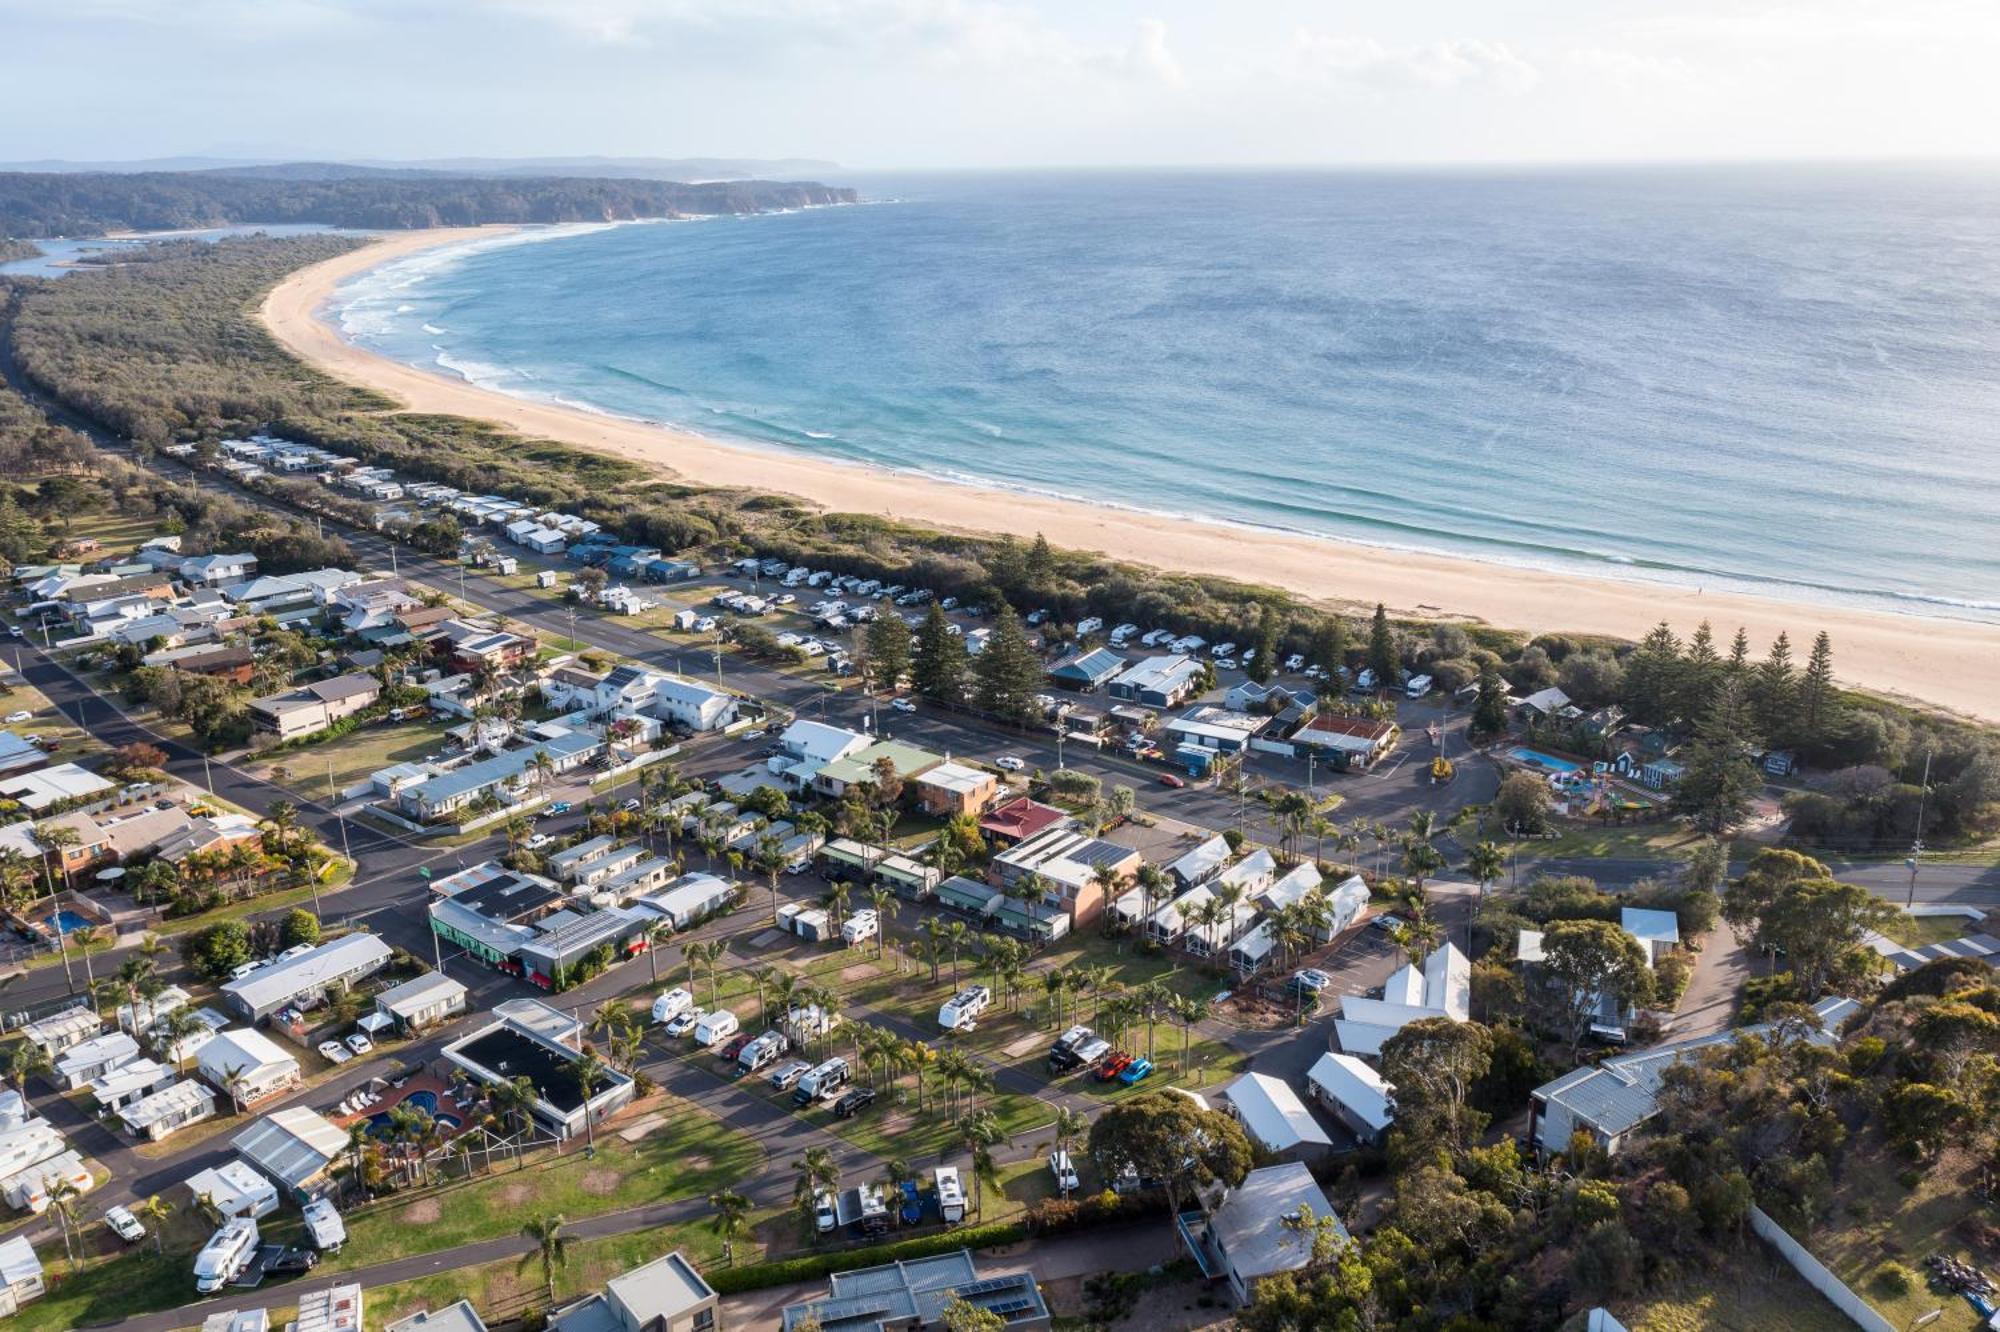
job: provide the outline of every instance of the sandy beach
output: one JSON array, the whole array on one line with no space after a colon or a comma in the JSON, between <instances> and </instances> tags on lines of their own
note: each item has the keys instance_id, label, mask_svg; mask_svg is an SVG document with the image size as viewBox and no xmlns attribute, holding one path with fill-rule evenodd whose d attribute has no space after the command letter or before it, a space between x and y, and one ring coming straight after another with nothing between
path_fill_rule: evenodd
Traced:
<instances>
[{"instance_id":1,"label":"sandy beach","mask_svg":"<svg viewBox=\"0 0 2000 1332\"><path fill-rule=\"evenodd\" d=\"M1222 575L1352 607L1384 602L1396 613L1462 616L1529 631L1600 633L1636 639L1664 618L1684 636L1706 618L1724 643L1743 625L1759 655L1781 629L1790 632L1797 661L1820 628L1831 633L1842 682L2000 722L2000 626L1692 591L1664 584L1589 578L1110 509L729 445L684 432L511 397L401 363L350 344L320 314L336 288L359 272L413 251L496 234L502 229L446 229L397 235L294 274L272 292L260 314L281 345L331 375L388 394L413 410L460 415L650 464L692 482L787 493L833 510L881 514L951 530L1045 534L1053 543L1170 570Z\"/></svg>"}]
</instances>

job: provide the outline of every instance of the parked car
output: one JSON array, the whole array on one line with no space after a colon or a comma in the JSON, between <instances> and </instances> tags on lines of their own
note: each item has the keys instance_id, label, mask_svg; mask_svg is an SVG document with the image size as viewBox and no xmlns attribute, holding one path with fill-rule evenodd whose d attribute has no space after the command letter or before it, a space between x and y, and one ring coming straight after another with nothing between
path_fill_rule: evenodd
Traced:
<instances>
[{"instance_id":1,"label":"parked car","mask_svg":"<svg viewBox=\"0 0 2000 1332\"><path fill-rule=\"evenodd\" d=\"M837 1224L837 1214L834 1193L822 1190L815 1193L815 1228L822 1233L831 1232Z\"/></svg>"},{"instance_id":2,"label":"parked car","mask_svg":"<svg viewBox=\"0 0 2000 1332\"><path fill-rule=\"evenodd\" d=\"M1120 1075L1124 1068L1132 1062L1132 1056L1124 1051L1112 1051L1096 1069L1095 1075L1097 1080L1107 1082Z\"/></svg>"},{"instance_id":3,"label":"parked car","mask_svg":"<svg viewBox=\"0 0 2000 1332\"><path fill-rule=\"evenodd\" d=\"M1081 1183L1068 1151L1060 1149L1051 1152L1048 1158L1049 1169L1055 1180L1058 1191L1063 1194L1067 1194L1078 1189Z\"/></svg>"},{"instance_id":4,"label":"parked car","mask_svg":"<svg viewBox=\"0 0 2000 1332\"><path fill-rule=\"evenodd\" d=\"M555 839L550 834L536 833L525 842L526 849L533 851L539 851L553 844Z\"/></svg>"},{"instance_id":5,"label":"parked car","mask_svg":"<svg viewBox=\"0 0 2000 1332\"><path fill-rule=\"evenodd\" d=\"M368 1036L356 1031L345 1038L345 1045L356 1056L365 1056L373 1052L374 1047Z\"/></svg>"},{"instance_id":6,"label":"parked car","mask_svg":"<svg viewBox=\"0 0 2000 1332\"><path fill-rule=\"evenodd\" d=\"M917 705L909 699L899 697L892 700L890 705L892 709L900 713L916 713Z\"/></svg>"},{"instance_id":7,"label":"parked car","mask_svg":"<svg viewBox=\"0 0 2000 1332\"><path fill-rule=\"evenodd\" d=\"M7 723L14 724L26 722L32 719L33 712L24 710L18 710L7 715L5 719Z\"/></svg>"},{"instance_id":8,"label":"parked car","mask_svg":"<svg viewBox=\"0 0 2000 1332\"><path fill-rule=\"evenodd\" d=\"M665 1031L668 1036L677 1037L684 1035L694 1028L702 1016L700 1009L687 1009L675 1015L666 1022Z\"/></svg>"},{"instance_id":9,"label":"parked car","mask_svg":"<svg viewBox=\"0 0 2000 1332\"><path fill-rule=\"evenodd\" d=\"M791 1089L812 1066L805 1060L792 1060L776 1069L769 1077L770 1084L774 1089L782 1091Z\"/></svg>"},{"instance_id":10,"label":"parked car","mask_svg":"<svg viewBox=\"0 0 2000 1332\"><path fill-rule=\"evenodd\" d=\"M573 806L570 801L557 801L550 806L548 811L551 815L560 816L572 812Z\"/></svg>"},{"instance_id":11,"label":"parked car","mask_svg":"<svg viewBox=\"0 0 2000 1332\"><path fill-rule=\"evenodd\" d=\"M319 1254L314 1250L287 1246L281 1249L263 1264L263 1271L268 1275L295 1275L310 1272L319 1262Z\"/></svg>"},{"instance_id":12,"label":"parked car","mask_svg":"<svg viewBox=\"0 0 2000 1332\"><path fill-rule=\"evenodd\" d=\"M724 1043L716 1052L718 1057L726 1061L736 1060L744 1048L754 1037L747 1033L740 1033Z\"/></svg>"},{"instance_id":13,"label":"parked car","mask_svg":"<svg viewBox=\"0 0 2000 1332\"><path fill-rule=\"evenodd\" d=\"M320 1043L317 1047L318 1052L330 1062L337 1065L348 1061L354 1057L339 1041L330 1039Z\"/></svg>"},{"instance_id":14,"label":"parked car","mask_svg":"<svg viewBox=\"0 0 2000 1332\"><path fill-rule=\"evenodd\" d=\"M856 1116L874 1102L877 1094L872 1088L854 1088L843 1094L835 1103L833 1111L836 1118L848 1118Z\"/></svg>"},{"instance_id":15,"label":"parked car","mask_svg":"<svg viewBox=\"0 0 2000 1332\"><path fill-rule=\"evenodd\" d=\"M1160 786L1170 786L1176 791L1180 790L1187 785L1187 779L1175 773L1163 772L1160 776Z\"/></svg>"},{"instance_id":16,"label":"parked car","mask_svg":"<svg viewBox=\"0 0 2000 1332\"><path fill-rule=\"evenodd\" d=\"M1289 981L1292 989L1315 995L1333 984L1333 978L1328 972L1315 968L1303 968L1296 972Z\"/></svg>"},{"instance_id":17,"label":"parked car","mask_svg":"<svg viewBox=\"0 0 2000 1332\"><path fill-rule=\"evenodd\" d=\"M621 803L620 808L621 812L638 812L642 807L642 803L637 797L627 799Z\"/></svg>"},{"instance_id":18,"label":"parked car","mask_svg":"<svg viewBox=\"0 0 2000 1332\"><path fill-rule=\"evenodd\" d=\"M1118 1074L1118 1080L1125 1085L1132 1086L1146 1078L1155 1068L1151 1060L1140 1057L1130 1061Z\"/></svg>"},{"instance_id":19,"label":"parked car","mask_svg":"<svg viewBox=\"0 0 2000 1332\"><path fill-rule=\"evenodd\" d=\"M104 1219L107 1227L121 1239L128 1243L135 1243L145 1238L147 1234L145 1227L129 1209L121 1204L107 1210Z\"/></svg>"},{"instance_id":20,"label":"parked car","mask_svg":"<svg viewBox=\"0 0 2000 1332\"><path fill-rule=\"evenodd\" d=\"M1018 756L1008 755L997 758L994 762L995 766L1005 771L1014 772L1022 771L1027 764Z\"/></svg>"}]
</instances>

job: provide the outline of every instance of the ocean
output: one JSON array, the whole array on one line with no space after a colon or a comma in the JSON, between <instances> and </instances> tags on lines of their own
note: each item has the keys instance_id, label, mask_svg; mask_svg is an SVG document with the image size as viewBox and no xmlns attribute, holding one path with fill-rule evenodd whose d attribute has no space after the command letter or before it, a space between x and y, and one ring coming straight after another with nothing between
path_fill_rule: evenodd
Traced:
<instances>
[{"instance_id":1,"label":"ocean","mask_svg":"<svg viewBox=\"0 0 2000 1332\"><path fill-rule=\"evenodd\" d=\"M364 346L495 389L685 427L723 440L1127 507L1519 565L2000 621L2000 172L1978 169L1793 167L1496 172L1085 172L851 177L868 204L753 217L538 231L410 257L356 279L338 297L342 327Z\"/></svg>"}]
</instances>

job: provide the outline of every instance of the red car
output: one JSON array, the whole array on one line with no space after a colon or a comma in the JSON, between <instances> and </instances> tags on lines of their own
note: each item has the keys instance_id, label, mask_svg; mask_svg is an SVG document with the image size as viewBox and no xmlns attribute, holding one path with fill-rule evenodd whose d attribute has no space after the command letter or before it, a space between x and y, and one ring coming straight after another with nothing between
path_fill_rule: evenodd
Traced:
<instances>
[{"instance_id":1,"label":"red car","mask_svg":"<svg viewBox=\"0 0 2000 1332\"><path fill-rule=\"evenodd\" d=\"M725 1043L718 1051L718 1057L724 1060L735 1060L753 1038L750 1034L739 1034Z\"/></svg>"},{"instance_id":2,"label":"red car","mask_svg":"<svg viewBox=\"0 0 2000 1332\"><path fill-rule=\"evenodd\" d=\"M1096 1080L1107 1082L1114 1080L1123 1069L1133 1062L1133 1057L1124 1051L1114 1051L1104 1058L1095 1073Z\"/></svg>"},{"instance_id":3,"label":"red car","mask_svg":"<svg viewBox=\"0 0 2000 1332\"><path fill-rule=\"evenodd\" d=\"M1158 779L1160 785L1175 789L1183 789L1186 785L1185 780L1176 774L1170 773L1164 773Z\"/></svg>"}]
</instances>

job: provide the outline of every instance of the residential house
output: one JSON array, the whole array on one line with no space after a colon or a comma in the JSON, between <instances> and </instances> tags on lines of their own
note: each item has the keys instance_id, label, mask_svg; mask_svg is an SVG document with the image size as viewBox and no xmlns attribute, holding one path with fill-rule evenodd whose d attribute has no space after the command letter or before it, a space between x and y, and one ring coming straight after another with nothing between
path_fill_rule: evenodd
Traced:
<instances>
[{"instance_id":1,"label":"residential house","mask_svg":"<svg viewBox=\"0 0 2000 1332\"><path fill-rule=\"evenodd\" d=\"M1298 724L1314 715L1318 706L1317 696L1308 690L1292 688L1278 683L1245 680L1228 691L1225 702L1228 709L1270 719L1272 730L1279 733L1289 732Z\"/></svg>"},{"instance_id":2,"label":"residential house","mask_svg":"<svg viewBox=\"0 0 2000 1332\"><path fill-rule=\"evenodd\" d=\"M1192 694L1207 670L1202 663L1188 656L1175 654L1149 657L1125 669L1104 685L1105 691L1113 698L1159 708L1173 707Z\"/></svg>"},{"instance_id":3,"label":"residential house","mask_svg":"<svg viewBox=\"0 0 2000 1332\"><path fill-rule=\"evenodd\" d=\"M1161 728L1179 743L1230 755L1248 749L1251 740L1269 725L1270 718L1212 706L1199 706L1178 717L1167 719Z\"/></svg>"},{"instance_id":4,"label":"residential house","mask_svg":"<svg viewBox=\"0 0 2000 1332\"><path fill-rule=\"evenodd\" d=\"M78 1090L90 1083L141 1057L139 1043L125 1031L113 1031L95 1035L68 1047L54 1061L54 1075L69 1090Z\"/></svg>"},{"instance_id":5,"label":"residential house","mask_svg":"<svg viewBox=\"0 0 2000 1332\"><path fill-rule=\"evenodd\" d=\"M905 783L945 761L942 757L916 747L893 741L880 741L821 765L813 777L812 786L815 792L839 800L851 787L878 782L881 765L885 764Z\"/></svg>"},{"instance_id":6,"label":"residential house","mask_svg":"<svg viewBox=\"0 0 2000 1332\"><path fill-rule=\"evenodd\" d=\"M434 822L478 804L489 795L505 806L519 801L538 777L538 759L546 758L551 776L574 770L604 752L605 742L597 736L581 731L558 730L556 734L538 738L513 749L455 767L401 788L395 796L397 807L405 816L423 822Z\"/></svg>"},{"instance_id":7,"label":"residential house","mask_svg":"<svg viewBox=\"0 0 2000 1332\"><path fill-rule=\"evenodd\" d=\"M49 754L38 744L10 730L0 730L0 776L39 769L49 764Z\"/></svg>"},{"instance_id":8,"label":"residential house","mask_svg":"<svg viewBox=\"0 0 2000 1332\"><path fill-rule=\"evenodd\" d=\"M517 670L533 662L539 645L534 637L503 630L493 629L453 619L438 625L441 636L449 642L448 656L454 670L471 674L485 672L497 676Z\"/></svg>"},{"instance_id":9,"label":"residential house","mask_svg":"<svg viewBox=\"0 0 2000 1332\"><path fill-rule=\"evenodd\" d=\"M392 954L389 946L374 934L358 931L321 943L301 955L271 963L239 979L228 981L221 988L221 995L244 1019L256 1024L286 1006L313 1007L332 994L351 988L355 983L386 966Z\"/></svg>"},{"instance_id":10,"label":"residential house","mask_svg":"<svg viewBox=\"0 0 2000 1332\"><path fill-rule=\"evenodd\" d=\"M1065 823L1052 826L1014 846L995 853L989 862L988 877L997 889L1009 889L1034 874L1052 891L1051 901L1071 916L1072 925L1079 928L1097 921L1109 900L1134 878L1143 859L1136 850L1091 836Z\"/></svg>"},{"instance_id":11,"label":"residential house","mask_svg":"<svg viewBox=\"0 0 2000 1332\"><path fill-rule=\"evenodd\" d=\"M214 1117L217 1108L215 1096L208 1086L191 1080L176 1082L127 1105L118 1112L118 1118L128 1132L147 1141L159 1142L181 1128Z\"/></svg>"},{"instance_id":12,"label":"residential house","mask_svg":"<svg viewBox=\"0 0 2000 1332\"><path fill-rule=\"evenodd\" d=\"M1177 858L1166 867L1165 874L1183 890L1195 887L1211 878L1227 864L1233 855L1228 839L1218 834L1202 842Z\"/></svg>"},{"instance_id":13,"label":"residential house","mask_svg":"<svg viewBox=\"0 0 2000 1332\"><path fill-rule=\"evenodd\" d=\"M381 686L373 675L354 673L295 687L281 693L252 701L248 707L258 728L285 740L316 733L371 706L381 697Z\"/></svg>"},{"instance_id":14,"label":"residential house","mask_svg":"<svg viewBox=\"0 0 2000 1332\"><path fill-rule=\"evenodd\" d=\"M1391 720L1318 714L1290 736L1293 746L1311 749L1331 759L1337 767L1370 767L1392 749L1399 732L1397 725Z\"/></svg>"},{"instance_id":15,"label":"residential house","mask_svg":"<svg viewBox=\"0 0 2000 1332\"><path fill-rule=\"evenodd\" d=\"M608 1281L602 1293L595 1293L550 1312L546 1325L548 1332L720 1332L720 1298L682 1253L674 1251Z\"/></svg>"},{"instance_id":16,"label":"residential house","mask_svg":"<svg viewBox=\"0 0 2000 1332\"><path fill-rule=\"evenodd\" d=\"M255 1029L241 1028L217 1032L196 1054L197 1071L215 1090L231 1097L234 1104L246 1107L283 1094L300 1085L302 1077L299 1061Z\"/></svg>"},{"instance_id":17,"label":"residential house","mask_svg":"<svg viewBox=\"0 0 2000 1332\"><path fill-rule=\"evenodd\" d=\"M1250 1170L1238 1187L1226 1191L1217 1204L1206 1213L1188 1210L1175 1219L1178 1233L1205 1277L1225 1282L1239 1305L1251 1304L1258 1280L1305 1267L1312 1259L1313 1235L1286 1222L1304 1212L1330 1223L1343 1240L1348 1235L1307 1166L1297 1161Z\"/></svg>"},{"instance_id":18,"label":"residential house","mask_svg":"<svg viewBox=\"0 0 2000 1332\"><path fill-rule=\"evenodd\" d=\"M1309 1161L1323 1157L1332 1149L1332 1140L1291 1087L1280 1078L1256 1072L1243 1075L1220 1091L1221 1108L1239 1122L1252 1143L1274 1159Z\"/></svg>"},{"instance_id":19,"label":"residential house","mask_svg":"<svg viewBox=\"0 0 2000 1332\"><path fill-rule=\"evenodd\" d=\"M89 800L116 789L116 784L73 763L65 763L37 771L13 773L0 777L0 797L11 800L27 810L37 814L60 805Z\"/></svg>"},{"instance_id":20,"label":"residential house","mask_svg":"<svg viewBox=\"0 0 2000 1332\"><path fill-rule=\"evenodd\" d=\"M464 984L441 973L427 970L418 976L381 992L375 999L376 1012L393 1022L397 1031L407 1036L464 1013L468 989Z\"/></svg>"},{"instance_id":21,"label":"residential house","mask_svg":"<svg viewBox=\"0 0 2000 1332\"><path fill-rule=\"evenodd\" d=\"M102 1020L87 1002L79 1001L76 1007L67 1008L25 1024L20 1029L23 1039L52 1060L69 1049L93 1037L103 1029Z\"/></svg>"},{"instance_id":22,"label":"residential house","mask_svg":"<svg viewBox=\"0 0 2000 1332\"><path fill-rule=\"evenodd\" d=\"M945 1309L956 1301L966 1302L999 1320L1005 1332L1043 1332L1052 1325L1051 1314L1031 1270L982 1270L968 1248L950 1252L831 1274L828 1295L785 1306L781 1320L782 1332L795 1332L803 1323L832 1332L920 1332L945 1328Z\"/></svg>"},{"instance_id":23,"label":"residential house","mask_svg":"<svg viewBox=\"0 0 2000 1332\"><path fill-rule=\"evenodd\" d=\"M183 674L200 675L223 679L240 686L248 686L253 678L256 660L251 648L245 644L225 644L221 645L195 645L169 649L148 654L142 661L147 666L162 666Z\"/></svg>"},{"instance_id":24,"label":"residential house","mask_svg":"<svg viewBox=\"0 0 2000 1332\"><path fill-rule=\"evenodd\" d=\"M1665 1070L1684 1060L1733 1045L1740 1036L1764 1036L1771 1030L1767 1023L1666 1044L1609 1058L1595 1065L1578 1068L1534 1090L1530 1096L1529 1140L1544 1155L1565 1152L1576 1132L1587 1133L1604 1152L1615 1155L1627 1145L1636 1131L1659 1112L1658 1098ZM1836 1043L1839 1026L1860 1007L1852 998L1828 997L1812 1006L1819 1025L1805 1035L1812 1043L1830 1047Z\"/></svg>"},{"instance_id":25,"label":"residential house","mask_svg":"<svg viewBox=\"0 0 2000 1332\"><path fill-rule=\"evenodd\" d=\"M769 759L771 770L786 781L793 790L804 790L812 786L815 776L824 766L868 747L872 740L865 734L825 723L806 720L796 720L785 729L778 741L780 754Z\"/></svg>"},{"instance_id":26,"label":"residential house","mask_svg":"<svg viewBox=\"0 0 2000 1332\"><path fill-rule=\"evenodd\" d=\"M991 841L1002 846L1017 845L1058 824L1068 823L1070 816L1062 809L1037 802L1023 795L1007 800L986 812L978 822L982 833Z\"/></svg>"},{"instance_id":27,"label":"residential house","mask_svg":"<svg viewBox=\"0 0 2000 1332\"><path fill-rule=\"evenodd\" d=\"M461 1299L455 1303L436 1310L422 1310L386 1325L382 1332L489 1332L487 1327L469 1300Z\"/></svg>"},{"instance_id":28,"label":"residential house","mask_svg":"<svg viewBox=\"0 0 2000 1332\"><path fill-rule=\"evenodd\" d=\"M1352 995L1341 997L1341 1012L1334 1022L1341 1049L1358 1055L1379 1056L1383 1044L1409 1023L1423 1019L1443 1017L1461 1023L1469 1020L1470 962L1453 944L1444 943L1424 959L1420 969L1414 961L1395 971L1385 983L1381 999Z\"/></svg>"},{"instance_id":29,"label":"residential house","mask_svg":"<svg viewBox=\"0 0 2000 1332\"><path fill-rule=\"evenodd\" d=\"M919 807L927 813L947 819L982 813L998 795L999 783L994 774L986 770L947 760L921 773L913 781Z\"/></svg>"},{"instance_id":30,"label":"residential house","mask_svg":"<svg viewBox=\"0 0 2000 1332\"><path fill-rule=\"evenodd\" d=\"M244 582L256 574L258 563L257 557L249 553L215 553L184 558L179 564L177 571L182 579L192 585L215 587Z\"/></svg>"},{"instance_id":31,"label":"residential house","mask_svg":"<svg viewBox=\"0 0 2000 1332\"><path fill-rule=\"evenodd\" d=\"M1386 1082L1374 1068L1355 1056L1339 1052L1324 1052L1307 1072L1307 1083L1312 1094L1362 1145L1379 1147L1393 1118L1393 1085Z\"/></svg>"},{"instance_id":32,"label":"residential house","mask_svg":"<svg viewBox=\"0 0 2000 1332\"><path fill-rule=\"evenodd\" d=\"M1084 692L1091 692L1103 687L1126 670L1129 665L1124 658L1105 648L1096 648L1070 655L1049 669L1049 677L1055 683L1064 687Z\"/></svg>"}]
</instances>

